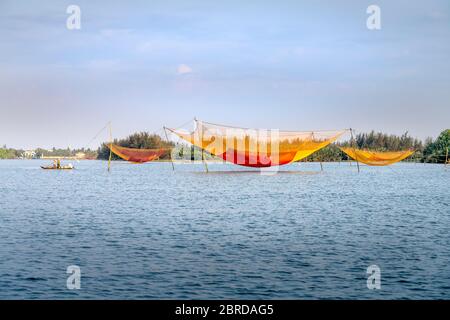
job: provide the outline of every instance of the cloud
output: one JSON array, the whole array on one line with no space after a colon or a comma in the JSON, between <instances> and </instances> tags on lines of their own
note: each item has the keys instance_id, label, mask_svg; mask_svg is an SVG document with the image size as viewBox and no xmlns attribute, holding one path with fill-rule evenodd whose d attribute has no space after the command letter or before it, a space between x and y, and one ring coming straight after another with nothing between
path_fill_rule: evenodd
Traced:
<instances>
[{"instance_id":1,"label":"cloud","mask_svg":"<svg viewBox=\"0 0 450 320\"><path fill-rule=\"evenodd\" d=\"M193 72L193 69L187 65L183 64L182 64L178 66L177 70L177 74L179 75L188 74Z\"/></svg>"}]
</instances>

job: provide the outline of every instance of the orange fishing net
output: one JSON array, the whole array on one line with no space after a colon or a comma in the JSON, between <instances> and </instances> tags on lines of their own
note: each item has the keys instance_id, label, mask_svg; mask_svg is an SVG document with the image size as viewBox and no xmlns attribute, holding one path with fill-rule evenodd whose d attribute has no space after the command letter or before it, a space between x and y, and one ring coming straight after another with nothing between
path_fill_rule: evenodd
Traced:
<instances>
[{"instance_id":1,"label":"orange fishing net","mask_svg":"<svg viewBox=\"0 0 450 320\"><path fill-rule=\"evenodd\" d=\"M290 131L246 129L219 125L200 121L196 121L197 126L193 132L184 132L179 130L169 129L169 130L188 142L214 155L232 163L249 167L267 167L287 164L298 161L308 156L333 142L347 130L335 131L294 132Z\"/></svg>"},{"instance_id":2,"label":"orange fishing net","mask_svg":"<svg viewBox=\"0 0 450 320\"><path fill-rule=\"evenodd\" d=\"M383 166L390 165L403 160L412 155L415 152L412 150L401 151L395 152L381 152L365 150L348 147L340 147L340 149L353 159L359 162L372 166Z\"/></svg>"},{"instance_id":3,"label":"orange fishing net","mask_svg":"<svg viewBox=\"0 0 450 320\"><path fill-rule=\"evenodd\" d=\"M125 160L136 163L143 163L147 162L152 161L158 158L166 152L166 149L139 149L122 147L114 144L107 145L113 153Z\"/></svg>"}]
</instances>

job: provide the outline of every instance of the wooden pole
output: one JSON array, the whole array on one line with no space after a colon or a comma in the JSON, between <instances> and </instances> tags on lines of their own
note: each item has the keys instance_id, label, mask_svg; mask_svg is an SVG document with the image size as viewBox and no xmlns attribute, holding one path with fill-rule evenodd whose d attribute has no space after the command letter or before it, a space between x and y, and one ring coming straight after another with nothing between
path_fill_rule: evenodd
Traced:
<instances>
[{"instance_id":1,"label":"wooden pole","mask_svg":"<svg viewBox=\"0 0 450 320\"><path fill-rule=\"evenodd\" d=\"M321 160L319 159L321 170L322 172L323 170L323 165ZM313 140L315 139L314 136L314 132L312 132L312 136ZM317 159L316 160L318 159L315 157L313 157Z\"/></svg>"},{"instance_id":2,"label":"wooden pole","mask_svg":"<svg viewBox=\"0 0 450 320\"><path fill-rule=\"evenodd\" d=\"M447 146L446 153L445 165L446 167L449 161L448 160L449 149Z\"/></svg>"},{"instance_id":3,"label":"wooden pole","mask_svg":"<svg viewBox=\"0 0 450 320\"><path fill-rule=\"evenodd\" d=\"M201 154L202 161L205 167L206 173L209 173L209 170L206 162L204 158L204 150L205 149L201 148L202 149ZM202 141L202 137L200 135L200 131L196 130L198 131L198 135L199 141ZM195 117L194 121L196 122L196 129L198 128L198 124L199 122ZM201 129L202 131L201 133L203 137L203 125Z\"/></svg>"},{"instance_id":4,"label":"wooden pole","mask_svg":"<svg viewBox=\"0 0 450 320\"><path fill-rule=\"evenodd\" d=\"M351 139L351 144L353 144L353 148L355 155L355 159L357 163L358 174L359 172L360 174L360 168L359 163L355 149L354 145L355 143L353 135L353 131L350 127Z\"/></svg>"},{"instance_id":5,"label":"wooden pole","mask_svg":"<svg viewBox=\"0 0 450 320\"><path fill-rule=\"evenodd\" d=\"M110 150L108 162L108 172L110 172L111 168L112 152L112 142L113 144L112 137L112 126L110 121L109 124L109 131L110 143L109 148Z\"/></svg>"},{"instance_id":6,"label":"wooden pole","mask_svg":"<svg viewBox=\"0 0 450 320\"><path fill-rule=\"evenodd\" d=\"M209 171L207 163L205 159L204 152L203 148L202 150L202 160L205 166L206 172L209 173Z\"/></svg>"},{"instance_id":7,"label":"wooden pole","mask_svg":"<svg viewBox=\"0 0 450 320\"><path fill-rule=\"evenodd\" d=\"M170 151L170 158L172 166L173 172L174 170L174 165L172 157L172 151ZM164 125L163 129L164 129L166 139L169 144L168 134L167 136L167 133L166 128Z\"/></svg>"}]
</instances>

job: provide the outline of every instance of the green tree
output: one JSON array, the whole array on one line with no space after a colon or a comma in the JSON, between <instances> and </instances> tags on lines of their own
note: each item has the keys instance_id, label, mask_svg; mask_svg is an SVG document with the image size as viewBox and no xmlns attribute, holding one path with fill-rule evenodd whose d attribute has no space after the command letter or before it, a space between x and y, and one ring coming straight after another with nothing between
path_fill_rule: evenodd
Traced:
<instances>
[{"instance_id":1,"label":"green tree","mask_svg":"<svg viewBox=\"0 0 450 320\"><path fill-rule=\"evenodd\" d=\"M9 149L5 146L2 148L0 148L0 159L12 159L17 158L16 152L17 151L13 149Z\"/></svg>"},{"instance_id":2,"label":"green tree","mask_svg":"<svg viewBox=\"0 0 450 320\"><path fill-rule=\"evenodd\" d=\"M425 147L423 153L423 158L424 162L437 163L444 163L447 156L447 152L449 152L450 144L450 129L446 129L441 133L435 141L430 140L432 139L427 139Z\"/></svg>"}]
</instances>

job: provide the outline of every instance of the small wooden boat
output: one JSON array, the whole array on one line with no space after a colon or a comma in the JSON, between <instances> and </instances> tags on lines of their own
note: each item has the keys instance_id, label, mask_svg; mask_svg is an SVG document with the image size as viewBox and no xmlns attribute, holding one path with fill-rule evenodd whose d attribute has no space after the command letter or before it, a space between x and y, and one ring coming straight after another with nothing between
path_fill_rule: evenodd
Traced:
<instances>
[{"instance_id":1,"label":"small wooden boat","mask_svg":"<svg viewBox=\"0 0 450 320\"><path fill-rule=\"evenodd\" d=\"M42 169L47 170L71 170L75 168L72 166L63 166L59 168L51 166L41 166Z\"/></svg>"}]
</instances>

